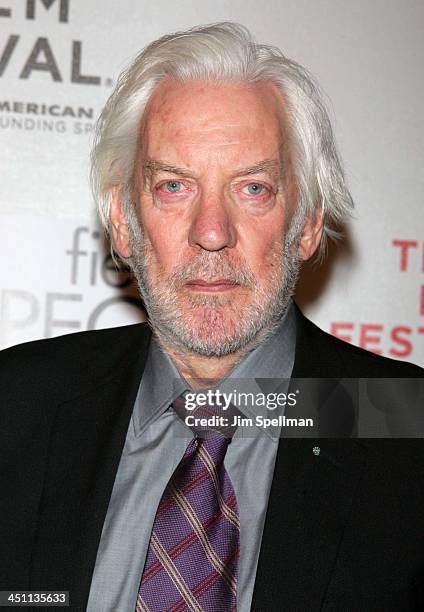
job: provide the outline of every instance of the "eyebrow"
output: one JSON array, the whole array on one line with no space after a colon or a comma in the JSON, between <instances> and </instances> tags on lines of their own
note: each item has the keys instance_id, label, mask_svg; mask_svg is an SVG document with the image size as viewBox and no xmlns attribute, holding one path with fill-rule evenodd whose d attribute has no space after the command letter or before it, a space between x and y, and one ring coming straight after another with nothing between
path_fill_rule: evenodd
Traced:
<instances>
[{"instance_id":1,"label":"eyebrow","mask_svg":"<svg viewBox=\"0 0 424 612\"><path fill-rule=\"evenodd\" d=\"M275 159L265 159L251 166L246 167L238 169L235 175L240 176L249 175L263 172L272 171L281 171L281 169L279 161Z\"/></svg>"},{"instance_id":2,"label":"eyebrow","mask_svg":"<svg viewBox=\"0 0 424 612\"><path fill-rule=\"evenodd\" d=\"M188 169L172 165L167 163L160 160L156 160L151 158L147 158L143 165L143 170L148 171L150 175L159 172L166 172L176 174L182 176L188 176L193 175Z\"/></svg>"},{"instance_id":3,"label":"eyebrow","mask_svg":"<svg viewBox=\"0 0 424 612\"><path fill-rule=\"evenodd\" d=\"M186 177L192 176L194 174L189 169L173 165L160 160L156 160L148 157L143 164L143 170L147 170L150 175L159 172L166 172ZM265 159L253 165L237 169L233 174L233 177L250 175L270 171L281 171L280 162L276 159Z\"/></svg>"}]
</instances>

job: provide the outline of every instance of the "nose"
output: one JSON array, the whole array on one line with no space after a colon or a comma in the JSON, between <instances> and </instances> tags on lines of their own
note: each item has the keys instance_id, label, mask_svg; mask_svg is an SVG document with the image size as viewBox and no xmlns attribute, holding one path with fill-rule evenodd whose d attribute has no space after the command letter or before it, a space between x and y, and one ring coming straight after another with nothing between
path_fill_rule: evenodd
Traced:
<instances>
[{"instance_id":1,"label":"nose","mask_svg":"<svg viewBox=\"0 0 424 612\"><path fill-rule=\"evenodd\" d=\"M230 212L225 201L225 196L210 192L201 195L194 210L193 218L191 222L189 234L189 242L190 246L199 246L204 249L210 251L217 251L226 247L231 248L235 246L236 242L236 232Z\"/></svg>"}]
</instances>

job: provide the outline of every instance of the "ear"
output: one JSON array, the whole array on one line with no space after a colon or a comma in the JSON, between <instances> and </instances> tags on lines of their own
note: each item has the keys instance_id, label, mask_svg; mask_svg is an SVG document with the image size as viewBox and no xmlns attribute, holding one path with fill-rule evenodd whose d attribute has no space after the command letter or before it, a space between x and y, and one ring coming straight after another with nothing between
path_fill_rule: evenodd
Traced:
<instances>
[{"instance_id":1,"label":"ear","mask_svg":"<svg viewBox=\"0 0 424 612\"><path fill-rule=\"evenodd\" d=\"M130 239L129 229L124 209L124 205L121 193L122 186L118 185L111 188L110 220L111 226L111 233L114 246L116 250L122 258L129 258L132 254Z\"/></svg>"},{"instance_id":2,"label":"ear","mask_svg":"<svg viewBox=\"0 0 424 612\"><path fill-rule=\"evenodd\" d=\"M323 230L323 213L321 209L311 218L306 218L299 246L299 254L302 260L306 261L311 258L319 246Z\"/></svg>"}]
</instances>

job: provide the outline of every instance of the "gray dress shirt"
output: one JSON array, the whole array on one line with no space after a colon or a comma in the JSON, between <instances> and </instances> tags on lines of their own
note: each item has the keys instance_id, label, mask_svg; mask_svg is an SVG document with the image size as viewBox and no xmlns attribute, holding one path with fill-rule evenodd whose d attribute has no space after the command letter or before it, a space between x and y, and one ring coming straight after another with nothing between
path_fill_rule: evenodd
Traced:
<instances>
[{"instance_id":1,"label":"gray dress shirt","mask_svg":"<svg viewBox=\"0 0 424 612\"><path fill-rule=\"evenodd\" d=\"M161 348L153 336L115 481L100 541L87 607L87 612L134 612L138 589L147 553L150 536L157 508L164 490L173 472L178 465L193 434L170 406L173 400L187 389L187 383L180 375L173 361ZM240 552L237 603L237 612L248 612L250 609L270 488L272 481L280 431L279 427L260 428L239 426L229 446L224 463L236 493L240 519ZM293 368L296 336L294 308L291 304L274 334L244 358L219 385L220 390L258 393L278 391L282 393L281 379L289 380ZM254 416L259 411L272 417L265 408L253 410L243 405L237 405L238 409L247 416Z\"/></svg>"}]
</instances>

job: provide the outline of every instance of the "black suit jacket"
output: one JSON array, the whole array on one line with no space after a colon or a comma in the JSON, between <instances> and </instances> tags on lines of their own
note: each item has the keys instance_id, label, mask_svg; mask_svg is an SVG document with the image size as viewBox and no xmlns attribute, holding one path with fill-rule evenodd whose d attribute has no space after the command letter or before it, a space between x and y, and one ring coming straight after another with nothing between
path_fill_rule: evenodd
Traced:
<instances>
[{"instance_id":1,"label":"black suit jacket","mask_svg":"<svg viewBox=\"0 0 424 612\"><path fill-rule=\"evenodd\" d=\"M18 346L0 353L0 490L0 590L70 590L71 610L85 611L100 536L145 361L151 333L147 323L107 330L80 333ZM410 610L424 608L424 447L422 439L280 439L253 595L252 611L292 610ZM333 378L362 377L422 377L423 371L416 366L385 359L346 344L321 331L297 310L297 340L293 376ZM315 445L321 448L318 456L311 451Z\"/></svg>"}]
</instances>

